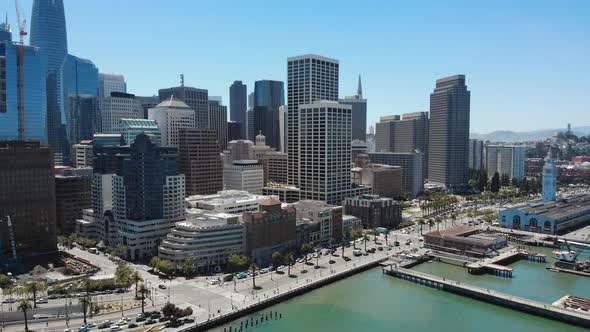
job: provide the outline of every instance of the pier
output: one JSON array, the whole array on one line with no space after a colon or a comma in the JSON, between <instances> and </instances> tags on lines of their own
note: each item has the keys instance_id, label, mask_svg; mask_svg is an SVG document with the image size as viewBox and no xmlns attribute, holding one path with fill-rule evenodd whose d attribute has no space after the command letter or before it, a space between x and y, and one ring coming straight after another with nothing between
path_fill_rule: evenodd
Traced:
<instances>
[{"instance_id":1,"label":"pier","mask_svg":"<svg viewBox=\"0 0 590 332\"><path fill-rule=\"evenodd\" d=\"M546 262L546 257L544 254L536 253L532 253L526 250L518 249L512 249L512 250L504 252L494 257L484 259L474 262L467 263L465 266L470 274L478 274L489 273L504 277L511 278L512 276L512 268L502 265L511 263L521 259L542 263Z\"/></svg>"},{"instance_id":2,"label":"pier","mask_svg":"<svg viewBox=\"0 0 590 332\"><path fill-rule=\"evenodd\" d=\"M590 328L590 314L583 312L574 311L556 306L511 295L479 287L461 283L457 281L447 279L411 270L394 265L390 265L389 267L383 268L383 273L405 280L436 289L441 290L497 305L558 321L573 325Z\"/></svg>"}]
</instances>

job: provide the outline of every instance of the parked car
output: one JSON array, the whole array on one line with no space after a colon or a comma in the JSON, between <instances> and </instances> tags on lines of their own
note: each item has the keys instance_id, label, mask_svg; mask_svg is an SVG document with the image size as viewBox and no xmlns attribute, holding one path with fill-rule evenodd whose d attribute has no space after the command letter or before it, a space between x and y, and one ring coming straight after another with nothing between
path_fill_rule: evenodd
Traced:
<instances>
[{"instance_id":1,"label":"parked car","mask_svg":"<svg viewBox=\"0 0 590 332\"><path fill-rule=\"evenodd\" d=\"M38 304L44 304L48 303L48 300L45 298L41 298L39 299L38 299L35 301L37 305Z\"/></svg>"},{"instance_id":2,"label":"parked car","mask_svg":"<svg viewBox=\"0 0 590 332\"><path fill-rule=\"evenodd\" d=\"M137 328L139 325L135 323L130 323L128 326L128 328Z\"/></svg>"},{"instance_id":3,"label":"parked car","mask_svg":"<svg viewBox=\"0 0 590 332\"><path fill-rule=\"evenodd\" d=\"M146 325L151 325L156 323L156 320L150 319L146 321L145 324Z\"/></svg>"},{"instance_id":4,"label":"parked car","mask_svg":"<svg viewBox=\"0 0 590 332\"><path fill-rule=\"evenodd\" d=\"M123 329L120 326L116 325L115 326L111 326L110 331L113 332L121 331Z\"/></svg>"},{"instance_id":5,"label":"parked car","mask_svg":"<svg viewBox=\"0 0 590 332\"><path fill-rule=\"evenodd\" d=\"M158 287L159 288L164 290L168 288L164 285L162 284L159 284Z\"/></svg>"}]
</instances>

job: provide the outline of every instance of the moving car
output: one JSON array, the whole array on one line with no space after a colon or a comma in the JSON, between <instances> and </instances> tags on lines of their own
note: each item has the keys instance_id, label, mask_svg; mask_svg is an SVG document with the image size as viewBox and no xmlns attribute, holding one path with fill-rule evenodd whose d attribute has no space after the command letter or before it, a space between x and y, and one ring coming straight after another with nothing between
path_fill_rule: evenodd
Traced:
<instances>
[{"instance_id":1,"label":"moving car","mask_svg":"<svg viewBox=\"0 0 590 332\"><path fill-rule=\"evenodd\" d=\"M361 250L360 249L356 249L353 251L353 255L356 256L361 256L363 254Z\"/></svg>"},{"instance_id":2,"label":"moving car","mask_svg":"<svg viewBox=\"0 0 590 332\"><path fill-rule=\"evenodd\" d=\"M163 284L159 284L158 286L159 288L165 290L163 289L167 289L168 288L164 285Z\"/></svg>"}]
</instances>

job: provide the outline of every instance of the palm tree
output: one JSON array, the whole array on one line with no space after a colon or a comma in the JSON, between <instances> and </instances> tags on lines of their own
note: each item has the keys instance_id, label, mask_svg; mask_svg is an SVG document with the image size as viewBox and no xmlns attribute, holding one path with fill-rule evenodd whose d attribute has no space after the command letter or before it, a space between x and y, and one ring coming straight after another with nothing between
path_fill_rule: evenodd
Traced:
<instances>
[{"instance_id":1,"label":"palm tree","mask_svg":"<svg viewBox=\"0 0 590 332\"><path fill-rule=\"evenodd\" d=\"M256 286L255 281L256 271L260 269L256 263L252 263L249 268L249 269L252 273L253 287L255 290Z\"/></svg>"},{"instance_id":2,"label":"palm tree","mask_svg":"<svg viewBox=\"0 0 590 332\"><path fill-rule=\"evenodd\" d=\"M84 324L87 324L87 314L88 308L92 305L91 298L86 296L84 297L80 297L78 300L80 305L81 304L83 308L83 318Z\"/></svg>"},{"instance_id":3,"label":"palm tree","mask_svg":"<svg viewBox=\"0 0 590 332\"><path fill-rule=\"evenodd\" d=\"M367 242L369 239L368 235L364 234L363 237L364 242L364 246L365 252L367 251L366 246L367 246Z\"/></svg>"},{"instance_id":4,"label":"palm tree","mask_svg":"<svg viewBox=\"0 0 590 332\"><path fill-rule=\"evenodd\" d=\"M316 255L316 267L319 267L319 256L321 248L318 246L315 247Z\"/></svg>"},{"instance_id":5,"label":"palm tree","mask_svg":"<svg viewBox=\"0 0 590 332\"><path fill-rule=\"evenodd\" d=\"M24 291L27 293L32 294L33 298L33 307L36 308L36 303L37 293L43 291L47 289L47 284L40 282L36 281L32 281L27 283L24 285Z\"/></svg>"},{"instance_id":6,"label":"palm tree","mask_svg":"<svg viewBox=\"0 0 590 332\"><path fill-rule=\"evenodd\" d=\"M89 296L90 291L93 286L93 282L87 277L85 277L82 281L82 286L86 293L86 296Z\"/></svg>"},{"instance_id":7,"label":"palm tree","mask_svg":"<svg viewBox=\"0 0 590 332\"><path fill-rule=\"evenodd\" d=\"M308 255L311 250L311 244L309 243L303 243L301 247L301 251L305 256L304 255L305 264L307 264L308 256Z\"/></svg>"},{"instance_id":8,"label":"palm tree","mask_svg":"<svg viewBox=\"0 0 590 332\"><path fill-rule=\"evenodd\" d=\"M388 241L388 237L389 229L387 229L384 234L385 238L385 245L387 245Z\"/></svg>"},{"instance_id":9,"label":"palm tree","mask_svg":"<svg viewBox=\"0 0 590 332\"><path fill-rule=\"evenodd\" d=\"M378 237L380 233L376 230L378 229L374 229L373 228L372 233L374 236L374 240L376 246L378 238Z\"/></svg>"},{"instance_id":10,"label":"palm tree","mask_svg":"<svg viewBox=\"0 0 590 332\"><path fill-rule=\"evenodd\" d=\"M131 275L130 277L130 281L135 284L135 298L139 297L138 296L138 288L139 282L141 282L144 280L139 272L140 271L135 270Z\"/></svg>"},{"instance_id":11,"label":"palm tree","mask_svg":"<svg viewBox=\"0 0 590 332\"><path fill-rule=\"evenodd\" d=\"M28 311L32 309L32 307L30 301L26 300L21 300L18 305L17 308L17 310L22 311L24 316L25 324L25 331L29 331L28 327L27 312Z\"/></svg>"},{"instance_id":12,"label":"palm tree","mask_svg":"<svg viewBox=\"0 0 590 332\"><path fill-rule=\"evenodd\" d=\"M342 238L341 240L342 256L344 259L344 250L347 243L346 239Z\"/></svg>"},{"instance_id":13,"label":"palm tree","mask_svg":"<svg viewBox=\"0 0 590 332\"><path fill-rule=\"evenodd\" d=\"M288 264L288 276L291 276L290 269L294 259L294 254L291 252L290 251L287 255L286 260Z\"/></svg>"},{"instance_id":14,"label":"palm tree","mask_svg":"<svg viewBox=\"0 0 590 332\"><path fill-rule=\"evenodd\" d=\"M356 249L356 240L362 236L362 234L363 234L361 229L357 229L352 231L353 243L353 248Z\"/></svg>"},{"instance_id":15,"label":"palm tree","mask_svg":"<svg viewBox=\"0 0 590 332\"><path fill-rule=\"evenodd\" d=\"M143 283L139 285L139 292L141 295L141 304L142 314L145 314L144 308L145 306L145 295L149 293L149 291L147 287Z\"/></svg>"}]
</instances>

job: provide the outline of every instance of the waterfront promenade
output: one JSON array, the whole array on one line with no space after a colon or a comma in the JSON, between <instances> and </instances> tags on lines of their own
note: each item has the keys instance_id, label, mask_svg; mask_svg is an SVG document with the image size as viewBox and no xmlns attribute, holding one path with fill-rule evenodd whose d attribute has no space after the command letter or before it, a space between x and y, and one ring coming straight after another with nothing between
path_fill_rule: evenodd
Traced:
<instances>
[{"instance_id":1,"label":"waterfront promenade","mask_svg":"<svg viewBox=\"0 0 590 332\"><path fill-rule=\"evenodd\" d=\"M393 265L383 268L383 273L405 280L421 284L428 287L453 293L497 305L559 321L587 328L590 328L590 315L586 313L572 311L552 305L515 296L463 283L400 267Z\"/></svg>"}]
</instances>

